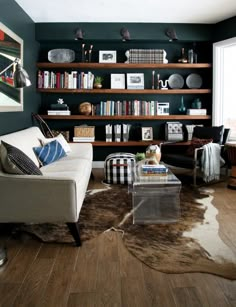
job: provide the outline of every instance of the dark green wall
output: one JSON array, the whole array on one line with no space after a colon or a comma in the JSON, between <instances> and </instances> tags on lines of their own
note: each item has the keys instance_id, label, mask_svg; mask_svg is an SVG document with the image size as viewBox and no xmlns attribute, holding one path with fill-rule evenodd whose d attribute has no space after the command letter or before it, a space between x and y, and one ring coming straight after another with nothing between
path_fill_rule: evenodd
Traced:
<instances>
[{"instance_id":1,"label":"dark green wall","mask_svg":"<svg viewBox=\"0 0 236 307\"><path fill-rule=\"evenodd\" d=\"M35 40L35 25L33 21L29 17L14 0L0 0L0 21L6 26L23 39L24 43L24 67L28 73L30 77L32 84L31 86L24 89L24 112L0 112L0 135L19 130L32 126L31 112L37 112L41 100L40 95L37 94L35 89L36 87L36 68L35 64L37 57L39 44Z\"/></svg>"},{"instance_id":2,"label":"dark green wall","mask_svg":"<svg viewBox=\"0 0 236 307\"><path fill-rule=\"evenodd\" d=\"M215 31L214 29L215 37L215 41L219 41L227 39L234 37L236 37L236 16L233 17L218 23L215 26Z\"/></svg>"}]
</instances>

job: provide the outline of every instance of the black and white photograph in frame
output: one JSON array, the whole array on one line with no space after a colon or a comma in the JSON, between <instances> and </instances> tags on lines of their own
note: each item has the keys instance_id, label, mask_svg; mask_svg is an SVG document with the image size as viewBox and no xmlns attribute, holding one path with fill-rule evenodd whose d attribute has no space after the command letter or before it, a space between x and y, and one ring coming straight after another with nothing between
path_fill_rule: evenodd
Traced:
<instances>
[{"instance_id":1,"label":"black and white photograph in frame","mask_svg":"<svg viewBox=\"0 0 236 307\"><path fill-rule=\"evenodd\" d=\"M144 89L144 74L142 73L127 73L127 89Z\"/></svg>"},{"instance_id":2,"label":"black and white photograph in frame","mask_svg":"<svg viewBox=\"0 0 236 307\"><path fill-rule=\"evenodd\" d=\"M117 59L117 55L116 51L107 51L103 50L101 51L100 49L99 54L99 63L116 63Z\"/></svg>"},{"instance_id":3,"label":"black and white photograph in frame","mask_svg":"<svg viewBox=\"0 0 236 307\"><path fill-rule=\"evenodd\" d=\"M142 140L144 141L148 141L153 140L153 131L152 127L142 127Z\"/></svg>"},{"instance_id":4,"label":"black and white photograph in frame","mask_svg":"<svg viewBox=\"0 0 236 307\"><path fill-rule=\"evenodd\" d=\"M111 74L111 89L125 89L125 74Z\"/></svg>"}]
</instances>

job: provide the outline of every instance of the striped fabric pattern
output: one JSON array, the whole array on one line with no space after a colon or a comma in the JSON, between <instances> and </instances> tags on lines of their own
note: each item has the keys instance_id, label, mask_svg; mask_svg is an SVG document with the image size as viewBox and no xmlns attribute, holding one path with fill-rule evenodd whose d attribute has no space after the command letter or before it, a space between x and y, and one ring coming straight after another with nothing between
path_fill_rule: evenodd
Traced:
<instances>
[{"instance_id":1,"label":"striped fabric pattern","mask_svg":"<svg viewBox=\"0 0 236 307\"><path fill-rule=\"evenodd\" d=\"M135 155L131 153L128 153L121 152L117 153L113 153L107 156L104 163L105 182L111 184L128 184L132 182L132 168L134 168L135 164Z\"/></svg>"},{"instance_id":2,"label":"striped fabric pattern","mask_svg":"<svg viewBox=\"0 0 236 307\"><path fill-rule=\"evenodd\" d=\"M43 165L47 165L56 161L60 159L65 156L66 156L66 153L59 142L56 140L55 140L51 142L42 147L34 147L33 149L36 155L42 164Z\"/></svg>"}]
</instances>

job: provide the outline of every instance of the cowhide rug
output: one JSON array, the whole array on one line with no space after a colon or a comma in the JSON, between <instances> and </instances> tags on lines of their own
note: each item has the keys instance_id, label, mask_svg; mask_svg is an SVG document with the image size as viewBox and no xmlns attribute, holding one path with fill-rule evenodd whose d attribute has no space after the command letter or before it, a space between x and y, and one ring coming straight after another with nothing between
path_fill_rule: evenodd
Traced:
<instances>
[{"instance_id":1,"label":"cowhide rug","mask_svg":"<svg viewBox=\"0 0 236 307\"><path fill-rule=\"evenodd\" d=\"M219 225L216 217L218 213L217 209L213 206L212 202L214 195L214 190L205 191L204 190L195 190L183 185L180 197L181 199L181 217L178 222L169 224L141 225L132 224L132 214L130 214L132 207L131 195L127 191L127 186L115 185L111 186L105 185L101 189L91 190L88 192L79 217L82 241L89 240L107 231L118 230L123 232L123 242L127 249L136 257L141 261L152 268L162 272L171 273L200 272L210 273L232 279L236 279L236 256L226 244L222 240L219 235ZM74 241L65 225L42 224L44 225L23 225L15 232L24 231L33 234L45 242L56 242L69 243ZM213 195L208 193L210 191Z\"/></svg>"}]
</instances>

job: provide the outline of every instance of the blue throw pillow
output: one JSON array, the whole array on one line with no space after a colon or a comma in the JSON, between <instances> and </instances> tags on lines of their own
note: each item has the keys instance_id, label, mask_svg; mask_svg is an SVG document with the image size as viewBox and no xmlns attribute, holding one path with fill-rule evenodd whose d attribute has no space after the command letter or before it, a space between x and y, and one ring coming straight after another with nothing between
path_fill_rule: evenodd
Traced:
<instances>
[{"instance_id":1,"label":"blue throw pillow","mask_svg":"<svg viewBox=\"0 0 236 307\"><path fill-rule=\"evenodd\" d=\"M49 143L42 147L34 147L33 149L36 155L40 161L43 165L47 165L60 159L65 156L67 155L59 142L55 140Z\"/></svg>"}]
</instances>

